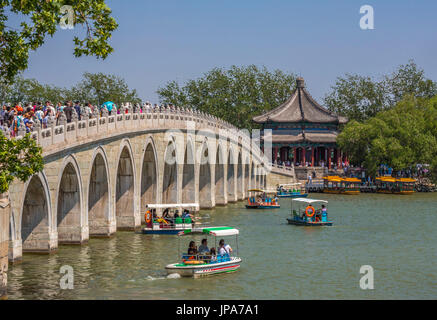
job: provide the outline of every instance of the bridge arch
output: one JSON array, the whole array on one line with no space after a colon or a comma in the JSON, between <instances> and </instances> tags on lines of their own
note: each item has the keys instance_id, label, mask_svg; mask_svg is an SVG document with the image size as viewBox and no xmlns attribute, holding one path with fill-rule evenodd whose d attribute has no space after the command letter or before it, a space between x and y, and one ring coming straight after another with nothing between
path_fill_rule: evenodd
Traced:
<instances>
[{"instance_id":1,"label":"bridge arch","mask_svg":"<svg viewBox=\"0 0 437 320\"><path fill-rule=\"evenodd\" d=\"M116 222L118 230L130 230L134 229L136 225L135 220L135 193L136 177L135 173L136 171L133 154L132 147L128 139L124 139L120 144L119 153L117 159L116 187L115 189L116 197L115 202Z\"/></svg>"},{"instance_id":2,"label":"bridge arch","mask_svg":"<svg viewBox=\"0 0 437 320\"><path fill-rule=\"evenodd\" d=\"M244 197L244 190L243 192L244 185L243 170L242 155L241 150L238 154L237 171L237 194L238 200L242 200Z\"/></svg>"},{"instance_id":3,"label":"bridge arch","mask_svg":"<svg viewBox=\"0 0 437 320\"><path fill-rule=\"evenodd\" d=\"M57 239L56 228L53 224L54 220L52 215L50 193L47 179L44 173L39 173L31 178L25 185L23 201L22 205L20 230L22 242L22 252L47 252L57 248Z\"/></svg>"},{"instance_id":4,"label":"bridge arch","mask_svg":"<svg viewBox=\"0 0 437 320\"><path fill-rule=\"evenodd\" d=\"M177 147L174 138L171 138L166 148L164 155L164 165L162 191L162 203L170 204L177 203L178 199L178 194L177 183L178 179L177 152Z\"/></svg>"},{"instance_id":5,"label":"bridge arch","mask_svg":"<svg viewBox=\"0 0 437 320\"><path fill-rule=\"evenodd\" d=\"M195 154L194 145L191 138L188 138L185 148L184 161L183 165L182 198L182 203L196 203L195 184Z\"/></svg>"},{"instance_id":6,"label":"bridge arch","mask_svg":"<svg viewBox=\"0 0 437 320\"><path fill-rule=\"evenodd\" d=\"M229 150L227 162L227 186L228 198L228 202L235 202L236 200L236 196L235 191L236 193L235 178L235 167L234 152L231 147Z\"/></svg>"},{"instance_id":7,"label":"bridge arch","mask_svg":"<svg viewBox=\"0 0 437 320\"><path fill-rule=\"evenodd\" d=\"M213 207L212 181L211 158L212 153L209 147L208 143L208 139L205 139L202 146L201 152L199 155L199 204L200 208L208 209Z\"/></svg>"},{"instance_id":8,"label":"bridge arch","mask_svg":"<svg viewBox=\"0 0 437 320\"><path fill-rule=\"evenodd\" d=\"M244 165L244 183L245 193L247 193L247 190L250 189L251 182L250 179L250 159L248 155L247 154L246 159Z\"/></svg>"},{"instance_id":9,"label":"bridge arch","mask_svg":"<svg viewBox=\"0 0 437 320\"><path fill-rule=\"evenodd\" d=\"M158 164L156 148L153 138L149 137L146 141L144 152L142 157L141 184L140 193L141 209L141 213L146 213L146 204L153 204L158 202L158 194L157 190L158 176ZM141 219L144 224L144 214L141 214Z\"/></svg>"},{"instance_id":10,"label":"bridge arch","mask_svg":"<svg viewBox=\"0 0 437 320\"><path fill-rule=\"evenodd\" d=\"M217 205L225 205L227 198L225 192L226 188L225 187L225 157L223 147L218 143L216 154L215 169L215 201Z\"/></svg>"},{"instance_id":11,"label":"bridge arch","mask_svg":"<svg viewBox=\"0 0 437 320\"><path fill-rule=\"evenodd\" d=\"M94 152L91 162L91 166L89 176L88 199L88 216L89 232L90 236L108 236L115 232L115 219L113 216L111 201L111 195L109 167L106 153L103 148L99 147Z\"/></svg>"},{"instance_id":12,"label":"bridge arch","mask_svg":"<svg viewBox=\"0 0 437 320\"><path fill-rule=\"evenodd\" d=\"M81 243L84 241L88 240L89 236L87 229L87 222L84 213L83 187L80 169L76 159L73 154L64 159L59 175L56 198L57 227L58 235L58 243L63 244Z\"/></svg>"}]
</instances>

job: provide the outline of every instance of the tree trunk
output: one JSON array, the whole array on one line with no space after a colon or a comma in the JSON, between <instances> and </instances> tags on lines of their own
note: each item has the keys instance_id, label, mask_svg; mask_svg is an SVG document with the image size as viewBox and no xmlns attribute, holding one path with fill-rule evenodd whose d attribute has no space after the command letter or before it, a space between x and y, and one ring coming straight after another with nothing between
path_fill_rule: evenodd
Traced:
<instances>
[{"instance_id":1,"label":"tree trunk","mask_svg":"<svg viewBox=\"0 0 437 320\"><path fill-rule=\"evenodd\" d=\"M9 201L9 195L6 191L6 193L0 194L0 299L6 297L7 289L7 281L8 259L9 235L10 204Z\"/></svg>"}]
</instances>

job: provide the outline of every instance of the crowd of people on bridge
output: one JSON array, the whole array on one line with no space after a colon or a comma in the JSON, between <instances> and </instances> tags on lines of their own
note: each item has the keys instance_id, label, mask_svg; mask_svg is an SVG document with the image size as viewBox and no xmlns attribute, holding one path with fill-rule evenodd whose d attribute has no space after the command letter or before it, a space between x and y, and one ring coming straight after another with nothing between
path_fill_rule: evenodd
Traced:
<instances>
[{"instance_id":1,"label":"crowd of people on bridge","mask_svg":"<svg viewBox=\"0 0 437 320\"><path fill-rule=\"evenodd\" d=\"M0 131L11 137L15 137L19 135L20 129L22 133L28 133L33 132L37 128L45 129L54 125L59 125L64 122L69 123L75 120L91 119L100 116L106 111L109 116L117 114L126 113L132 111L141 113L146 112L151 112L155 109L163 108L156 104L153 105L148 102L142 105L136 104L131 108L127 106L123 107L118 107L114 102L106 102L100 106L93 104L89 102L82 104L78 101L67 101L63 103L59 102L55 104L47 100L45 103L40 102L30 103L3 103L0 112ZM174 105L164 105L172 110L176 108Z\"/></svg>"}]
</instances>

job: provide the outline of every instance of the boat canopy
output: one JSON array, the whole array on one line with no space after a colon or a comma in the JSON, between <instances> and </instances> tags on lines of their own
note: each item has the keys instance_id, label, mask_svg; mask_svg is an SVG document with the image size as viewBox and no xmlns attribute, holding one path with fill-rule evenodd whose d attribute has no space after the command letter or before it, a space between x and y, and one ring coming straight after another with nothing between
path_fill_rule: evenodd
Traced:
<instances>
[{"instance_id":1,"label":"boat canopy","mask_svg":"<svg viewBox=\"0 0 437 320\"><path fill-rule=\"evenodd\" d=\"M292 199L292 201L304 203L310 204L315 203L328 203L328 201L324 200L320 200L304 198L294 198L296 199Z\"/></svg>"},{"instance_id":2,"label":"boat canopy","mask_svg":"<svg viewBox=\"0 0 437 320\"><path fill-rule=\"evenodd\" d=\"M239 230L231 227L227 227L223 226L224 227L214 227L192 230L194 229L189 229L179 232L178 236L182 236L191 234L200 233L215 236L230 236L237 235L239 234Z\"/></svg>"},{"instance_id":3,"label":"boat canopy","mask_svg":"<svg viewBox=\"0 0 437 320\"><path fill-rule=\"evenodd\" d=\"M416 180L417 179L407 178L400 178L396 180L400 182L412 183L414 182L415 184Z\"/></svg>"},{"instance_id":4,"label":"boat canopy","mask_svg":"<svg viewBox=\"0 0 437 320\"><path fill-rule=\"evenodd\" d=\"M199 204L197 203L189 203L187 204L147 204L148 209L149 208L156 209L161 208L159 209L176 208L199 208Z\"/></svg>"},{"instance_id":5,"label":"boat canopy","mask_svg":"<svg viewBox=\"0 0 437 320\"><path fill-rule=\"evenodd\" d=\"M356 182L361 183L361 180L357 178L344 178L343 180L346 182Z\"/></svg>"},{"instance_id":6,"label":"boat canopy","mask_svg":"<svg viewBox=\"0 0 437 320\"><path fill-rule=\"evenodd\" d=\"M341 182L344 180L341 177L337 176L327 176L322 178L325 180L327 180L331 182Z\"/></svg>"},{"instance_id":7,"label":"boat canopy","mask_svg":"<svg viewBox=\"0 0 437 320\"><path fill-rule=\"evenodd\" d=\"M279 184L279 186L284 186L282 187L291 186L302 185L302 183L293 183L289 184Z\"/></svg>"},{"instance_id":8,"label":"boat canopy","mask_svg":"<svg viewBox=\"0 0 437 320\"><path fill-rule=\"evenodd\" d=\"M256 192L270 194L276 194L277 192L277 190L271 190L255 189L249 189L248 192Z\"/></svg>"}]
</instances>

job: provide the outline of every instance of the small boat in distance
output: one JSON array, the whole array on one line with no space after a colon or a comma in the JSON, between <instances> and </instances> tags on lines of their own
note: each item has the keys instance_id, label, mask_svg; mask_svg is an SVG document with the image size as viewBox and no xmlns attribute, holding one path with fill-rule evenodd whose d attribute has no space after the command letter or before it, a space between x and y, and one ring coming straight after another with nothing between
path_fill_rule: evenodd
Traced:
<instances>
[{"instance_id":1,"label":"small boat in distance","mask_svg":"<svg viewBox=\"0 0 437 320\"><path fill-rule=\"evenodd\" d=\"M416 180L411 178L396 178L389 176L384 176L375 178L375 183L377 187L377 192L380 193L394 194L409 195L413 194L415 192L415 188Z\"/></svg>"},{"instance_id":2,"label":"small boat in distance","mask_svg":"<svg viewBox=\"0 0 437 320\"><path fill-rule=\"evenodd\" d=\"M344 178L337 176L327 176L323 178L324 180L324 185L323 192L325 193L342 194L355 195L360 193L361 180L357 178Z\"/></svg>"},{"instance_id":3,"label":"small boat in distance","mask_svg":"<svg viewBox=\"0 0 437 320\"><path fill-rule=\"evenodd\" d=\"M176 235L180 232L186 230L190 230L199 228L201 230L209 225L201 222L201 217L195 217L193 211L199 209L199 205L196 202L191 204L151 204L147 205L147 211L145 214L146 227L142 229L142 233L147 234ZM157 209L163 209L163 215L159 217L155 214Z\"/></svg>"},{"instance_id":4,"label":"small boat in distance","mask_svg":"<svg viewBox=\"0 0 437 320\"><path fill-rule=\"evenodd\" d=\"M308 194L304 188L302 183L293 183L291 184L284 184L278 185L277 190L277 197L280 198L303 198L308 196Z\"/></svg>"},{"instance_id":5,"label":"small boat in distance","mask_svg":"<svg viewBox=\"0 0 437 320\"><path fill-rule=\"evenodd\" d=\"M279 200L276 196L276 191L270 190L255 189L251 189L247 192L251 192L256 194L253 196L249 196L248 199L248 203L246 204L246 208L249 209L276 209L280 208Z\"/></svg>"},{"instance_id":6,"label":"small boat in distance","mask_svg":"<svg viewBox=\"0 0 437 320\"><path fill-rule=\"evenodd\" d=\"M300 226L332 226L333 222L328 220L328 214L327 207L328 201L324 200L320 200L304 198L299 198L295 199L292 199L291 210L291 217L287 218L288 224ZM316 209L313 205L317 205L321 208Z\"/></svg>"},{"instance_id":7,"label":"small boat in distance","mask_svg":"<svg viewBox=\"0 0 437 320\"><path fill-rule=\"evenodd\" d=\"M178 257L181 257L181 262L170 264L166 266L167 275L174 274L178 274L183 277L192 277L196 278L209 275L233 272L237 271L240 267L242 260L238 255L238 238L239 230L231 227L212 227L199 230L186 230L179 233ZM225 243L218 248L207 252L199 252L195 254L188 252L181 254L180 245L180 239L184 236L195 235L200 234L209 237L214 237L214 244L217 244L217 237L223 238L226 237L235 236L236 244L235 248L233 249L225 244Z\"/></svg>"}]
</instances>

